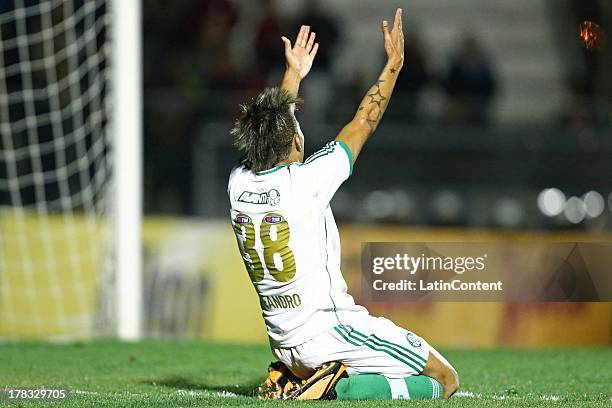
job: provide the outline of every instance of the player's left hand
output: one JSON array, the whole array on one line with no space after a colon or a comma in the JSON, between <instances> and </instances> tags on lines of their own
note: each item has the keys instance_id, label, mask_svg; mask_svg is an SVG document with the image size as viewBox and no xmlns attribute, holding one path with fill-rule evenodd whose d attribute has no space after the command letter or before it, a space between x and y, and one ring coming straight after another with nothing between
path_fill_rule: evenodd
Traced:
<instances>
[{"instance_id":1,"label":"player's left hand","mask_svg":"<svg viewBox=\"0 0 612 408\"><path fill-rule=\"evenodd\" d=\"M400 67L403 66L404 58L404 39L402 21L402 9L398 8L395 14L395 18L392 30L389 33L388 23L385 19L382 24L382 28L384 39L384 45L389 61L395 65Z\"/></svg>"},{"instance_id":2,"label":"player's left hand","mask_svg":"<svg viewBox=\"0 0 612 408\"><path fill-rule=\"evenodd\" d=\"M315 42L316 33L310 31L310 26L302 25L295 41L295 43L292 48L290 40L283 36L282 40L285 46L285 56L288 67L298 73L299 77L302 79L307 75L311 68L314 59L319 47L319 44Z\"/></svg>"}]
</instances>

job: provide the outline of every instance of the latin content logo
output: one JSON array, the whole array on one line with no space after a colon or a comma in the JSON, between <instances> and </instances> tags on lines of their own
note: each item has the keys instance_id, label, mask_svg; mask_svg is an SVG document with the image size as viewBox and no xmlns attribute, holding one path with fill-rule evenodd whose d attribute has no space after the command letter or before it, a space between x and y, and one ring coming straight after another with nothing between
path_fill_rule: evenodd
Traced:
<instances>
[{"instance_id":1,"label":"latin content logo","mask_svg":"<svg viewBox=\"0 0 612 408\"><path fill-rule=\"evenodd\" d=\"M247 191L243 191L239 197L237 201L241 202L253 204L265 204L275 206L280 203L280 193L276 189L272 189L268 191L261 193L256 193Z\"/></svg>"}]
</instances>

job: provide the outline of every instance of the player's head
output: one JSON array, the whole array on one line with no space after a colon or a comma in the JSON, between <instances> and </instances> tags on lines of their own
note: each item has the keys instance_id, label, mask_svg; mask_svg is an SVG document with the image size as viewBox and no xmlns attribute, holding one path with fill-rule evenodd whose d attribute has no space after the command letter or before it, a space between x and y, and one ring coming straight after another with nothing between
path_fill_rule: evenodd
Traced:
<instances>
[{"instance_id":1,"label":"player's head","mask_svg":"<svg viewBox=\"0 0 612 408\"><path fill-rule=\"evenodd\" d=\"M280 162L289 160L294 161L302 161L304 154L304 138L294 114L295 109L300 100L286 91L278 88L267 88L250 102L241 106L242 112L231 132L234 139L234 144L243 154L243 164L255 171L273 167Z\"/></svg>"}]
</instances>

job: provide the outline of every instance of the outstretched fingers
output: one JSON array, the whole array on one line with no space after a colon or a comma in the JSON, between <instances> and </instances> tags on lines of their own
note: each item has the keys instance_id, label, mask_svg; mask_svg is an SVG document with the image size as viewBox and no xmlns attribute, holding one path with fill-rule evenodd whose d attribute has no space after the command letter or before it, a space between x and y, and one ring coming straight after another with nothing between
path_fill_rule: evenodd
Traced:
<instances>
[{"instance_id":1,"label":"outstretched fingers","mask_svg":"<svg viewBox=\"0 0 612 408\"><path fill-rule=\"evenodd\" d=\"M307 43L308 37L310 31L310 27L305 25L302 25L300 31L296 40L295 45L298 46L305 48Z\"/></svg>"},{"instance_id":2,"label":"outstretched fingers","mask_svg":"<svg viewBox=\"0 0 612 408\"><path fill-rule=\"evenodd\" d=\"M385 20L383 20L381 27L385 41L385 42L389 40L390 40L390 34L388 28L388 22Z\"/></svg>"},{"instance_id":3,"label":"outstretched fingers","mask_svg":"<svg viewBox=\"0 0 612 408\"><path fill-rule=\"evenodd\" d=\"M396 11L395 16L393 29L394 31L399 30L401 30L402 26L402 9L400 8L399 7Z\"/></svg>"},{"instance_id":4,"label":"outstretched fingers","mask_svg":"<svg viewBox=\"0 0 612 408\"><path fill-rule=\"evenodd\" d=\"M313 48L309 55L313 58L315 57L317 52L319 48L319 44L317 43L315 43Z\"/></svg>"},{"instance_id":5,"label":"outstretched fingers","mask_svg":"<svg viewBox=\"0 0 612 408\"><path fill-rule=\"evenodd\" d=\"M304 33L306 29L306 25L302 25L296 37L294 44L298 47L301 43L304 36Z\"/></svg>"},{"instance_id":6,"label":"outstretched fingers","mask_svg":"<svg viewBox=\"0 0 612 408\"><path fill-rule=\"evenodd\" d=\"M283 36L281 38L282 42L283 41L285 48L285 52L286 52L290 51L292 47L289 39Z\"/></svg>"},{"instance_id":7,"label":"outstretched fingers","mask_svg":"<svg viewBox=\"0 0 612 408\"><path fill-rule=\"evenodd\" d=\"M313 47L316 35L315 32L311 32L307 43L306 48L305 46L307 52L310 53Z\"/></svg>"}]
</instances>

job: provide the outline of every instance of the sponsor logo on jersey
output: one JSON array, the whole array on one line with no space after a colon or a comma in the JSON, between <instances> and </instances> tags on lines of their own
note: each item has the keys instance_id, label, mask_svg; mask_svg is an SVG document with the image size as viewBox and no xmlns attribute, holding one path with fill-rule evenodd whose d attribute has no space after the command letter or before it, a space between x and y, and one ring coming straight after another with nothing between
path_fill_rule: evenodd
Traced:
<instances>
[{"instance_id":1,"label":"sponsor logo on jersey","mask_svg":"<svg viewBox=\"0 0 612 408\"><path fill-rule=\"evenodd\" d=\"M268 191L263 193L256 193L247 191L243 191L239 196L238 201L253 204L265 204L275 206L280 203L280 193L276 189L272 189Z\"/></svg>"},{"instance_id":2,"label":"sponsor logo on jersey","mask_svg":"<svg viewBox=\"0 0 612 408\"><path fill-rule=\"evenodd\" d=\"M421 341L414 333L409 332L406 334L407 340L413 347L417 348L421 347L422 344Z\"/></svg>"},{"instance_id":3,"label":"sponsor logo on jersey","mask_svg":"<svg viewBox=\"0 0 612 408\"><path fill-rule=\"evenodd\" d=\"M269 215L264 218L265 222L269 224L275 224L279 223L283 221L283 219L281 216L277 215Z\"/></svg>"},{"instance_id":4,"label":"sponsor logo on jersey","mask_svg":"<svg viewBox=\"0 0 612 408\"><path fill-rule=\"evenodd\" d=\"M242 225L247 224L250 222L250 218L248 216L244 215L239 215L235 218L235 222L238 224Z\"/></svg>"}]
</instances>

